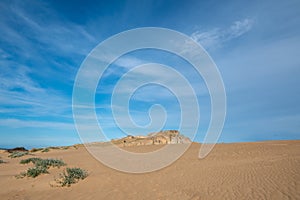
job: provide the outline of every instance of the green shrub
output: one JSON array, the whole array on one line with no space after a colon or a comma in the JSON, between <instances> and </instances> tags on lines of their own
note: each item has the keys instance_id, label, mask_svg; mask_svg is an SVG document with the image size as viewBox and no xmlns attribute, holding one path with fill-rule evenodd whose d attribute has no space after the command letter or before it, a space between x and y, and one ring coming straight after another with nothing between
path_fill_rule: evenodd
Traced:
<instances>
[{"instance_id":1,"label":"green shrub","mask_svg":"<svg viewBox=\"0 0 300 200\"><path fill-rule=\"evenodd\" d=\"M30 168L25 172L21 173L17 178L22 178L26 176L35 178L37 176L44 173L48 173L48 169L51 167L60 167L66 165L62 160L54 159L50 159L32 158L27 158L29 159L22 160L21 159L20 164L25 164L32 163L36 166L34 168Z\"/></svg>"},{"instance_id":2,"label":"green shrub","mask_svg":"<svg viewBox=\"0 0 300 200\"><path fill-rule=\"evenodd\" d=\"M47 168L52 167L58 167L58 168L62 166L66 165L62 160L54 159L49 159L33 158L27 158L29 159L22 160L21 159L20 164L26 164L31 163L35 164L36 168L38 166L43 166Z\"/></svg>"},{"instance_id":3,"label":"green shrub","mask_svg":"<svg viewBox=\"0 0 300 200\"><path fill-rule=\"evenodd\" d=\"M30 168L27 170L25 175L28 177L32 177L34 178L40 175L41 174L49 173L47 169L48 168L46 168L42 166L37 166L39 167Z\"/></svg>"},{"instance_id":4,"label":"green shrub","mask_svg":"<svg viewBox=\"0 0 300 200\"><path fill-rule=\"evenodd\" d=\"M12 152L9 156L9 157L14 158L21 157L29 154L28 153L28 152L23 151L25 152L21 151L14 151L16 152Z\"/></svg>"},{"instance_id":5,"label":"green shrub","mask_svg":"<svg viewBox=\"0 0 300 200\"><path fill-rule=\"evenodd\" d=\"M51 150L48 148L44 148L41 152L45 153L43 152L49 152Z\"/></svg>"},{"instance_id":6,"label":"green shrub","mask_svg":"<svg viewBox=\"0 0 300 200\"><path fill-rule=\"evenodd\" d=\"M55 159L43 159L45 160L38 161L37 160L36 165L40 165L50 167L58 167L58 168L62 166L63 166L67 165L61 160Z\"/></svg>"},{"instance_id":7,"label":"green shrub","mask_svg":"<svg viewBox=\"0 0 300 200\"><path fill-rule=\"evenodd\" d=\"M26 164L31 163L35 164L37 161L41 161L42 159L41 158L37 158L33 157L34 158L30 158L23 160L20 161L20 164Z\"/></svg>"},{"instance_id":8,"label":"green shrub","mask_svg":"<svg viewBox=\"0 0 300 200\"><path fill-rule=\"evenodd\" d=\"M5 163L5 161L1 160L0 159L0 164Z\"/></svg>"},{"instance_id":9,"label":"green shrub","mask_svg":"<svg viewBox=\"0 0 300 200\"><path fill-rule=\"evenodd\" d=\"M81 180L85 179L88 175L87 171L80 168L68 168L61 174L60 175L60 179L56 181L62 186L68 186L68 187L72 184L77 183L81 178Z\"/></svg>"}]
</instances>

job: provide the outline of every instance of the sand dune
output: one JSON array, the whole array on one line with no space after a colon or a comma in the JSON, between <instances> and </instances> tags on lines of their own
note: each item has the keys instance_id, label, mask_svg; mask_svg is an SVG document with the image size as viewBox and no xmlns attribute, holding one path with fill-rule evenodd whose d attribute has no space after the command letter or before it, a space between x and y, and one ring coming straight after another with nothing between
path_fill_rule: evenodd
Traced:
<instances>
[{"instance_id":1,"label":"sand dune","mask_svg":"<svg viewBox=\"0 0 300 200\"><path fill-rule=\"evenodd\" d=\"M50 187L51 182L58 177L63 168L59 169L50 169L50 174L41 175L36 178L15 179L15 176L32 165L20 165L19 160L33 156L28 155L14 159L8 158L9 153L0 152L1 159L8 162L0 165L0 199L80 199L206 199L300 199L300 141L271 141L269 142L243 143L229 144L218 144L206 159L198 160L198 153L200 144L194 143L182 157L170 166L158 171L144 174L127 174L109 168L100 163L89 154L84 147L75 148L71 147L66 150L53 149L45 153L37 152L33 153L36 157L47 158L56 158L63 159L71 167L80 167L89 171L89 177L69 187ZM146 152L158 146L140 146L136 147L125 147L128 151L141 152Z\"/></svg>"}]
</instances>

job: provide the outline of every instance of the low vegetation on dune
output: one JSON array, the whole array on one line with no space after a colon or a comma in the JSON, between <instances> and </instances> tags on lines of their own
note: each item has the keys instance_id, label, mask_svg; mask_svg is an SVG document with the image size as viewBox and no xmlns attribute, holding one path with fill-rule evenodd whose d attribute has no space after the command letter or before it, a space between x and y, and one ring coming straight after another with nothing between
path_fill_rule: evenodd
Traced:
<instances>
[{"instance_id":1,"label":"low vegetation on dune","mask_svg":"<svg viewBox=\"0 0 300 200\"><path fill-rule=\"evenodd\" d=\"M69 146L61 146L59 147L53 147L39 148L34 148L29 151L32 152L43 152L41 153L49 152L51 150L65 150L69 149Z\"/></svg>"},{"instance_id":2,"label":"low vegetation on dune","mask_svg":"<svg viewBox=\"0 0 300 200\"><path fill-rule=\"evenodd\" d=\"M0 156L0 164L4 163L6 162L2 160Z\"/></svg>"},{"instance_id":3,"label":"low vegetation on dune","mask_svg":"<svg viewBox=\"0 0 300 200\"><path fill-rule=\"evenodd\" d=\"M31 158L25 159L20 161L20 164L26 164L31 163L35 164L37 161L41 161L43 159L39 158L33 157Z\"/></svg>"},{"instance_id":4,"label":"low vegetation on dune","mask_svg":"<svg viewBox=\"0 0 300 200\"><path fill-rule=\"evenodd\" d=\"M20 161L20 164L25 164L32 163L36 165L34 166L43 166L47 168L52 167L58 167L58 168L62 166L66 165L62 160L58 159L44 159L38 158L32 157L34 158L30 158L23 160Z\"/></svg>"},{"instance_id":5,"label":"low vegetation on dune","mask_svg":"<svg viewBox=\"0 0 300 200\"><path fill-rule=\"evenodd\" d=\"M28 176L26 177L30 177L34 178L40 175L40 174L44 174L49 173L47 169L47 168L41 166L37 166L39 167L29 168L26 172L22 172L19 176L16 177L18 178L22 178Z\"/></svg>"},{"instance_id":6,"label":"low vegetation on dune","mask_svg":"<svg viewBox=\"0 0 300 200\"><path fill-rule=\"evenodd\" d=\"M41 160L41 165L44 165L50 167L56 167L61 168L59 167L67 165L62 161L63 160L58 159L43 159L45 160ZM39 163L38 161L36 164Z\"/></svg>"},{"instance_id":7,"label":"low vegetation on dune","mask_svg":"<svg viewBox=\"0 0 300 200\"><path fill-rule=\"evenodd\" d=\"M18 177L18 178L22 178L26 176L28 177L32 177L34 178L40 175L40 174L44 174L49 173L48 170L51 167L57 167L59 168L66 165L62 160L54 159L50 159L32 158L27 158L29 159L22 160L21 159L20 164L25 164L32 163L36 166L32 168L30 168L25 172L21 173Z\"/></svg>"},{"instance_id":8,"label":"low vegetation on dune","mask_svg":"<svg viewBox=\"0 0 300 200\"><path fill-rule=\"evenodd\" d=\"M41 152L46 153L44 152L49 152L51 150L48 148L44 148Z\"/></svg>"},{"instance_id":9,"label":"low vegetation on dune","mask_svg":"<svg viewBox=\"0 0 300 200\"><path fill-rule=\"evenodd\" d=\"M34 164L34 167L28 169L24 172L17 176L15 177L19 178L30 177L34 178L42 174L47 174L49 173L48 169L51 167L55 167L59 168L66 165L67 164L63 161L58 159L53 159L51 158L45 159L34 157L31 158L20 160L20 164L28 164L30 163ZM88 175L87 171L83 169L79 168L66 168L60 175L59 179L56 179L55 182L60 186L65 187L63 186L68 186L68 187L72 184L74 184L81 180L85 179Z\"/></svg>"},{"instance_id":10,"label":"low vegetation on dune","mask_svg":"<svg viewBox=\"0 0 300 200\"><path fill-rule=\"evenodd\" d=\"M29 151L32 152L37 152L39 151L43 153L48 152L51 150L65 150L69 149L69 146L63 146L59 147L53 147L39 148L34 148Z\"/></svg>"},{"instance_id":11,"label":"low vegetation on dune","mask_svg":"<svg viewBox=\"0 0 300 200\"><path fill-rule=\"evenodd\" d=\"M66 169L61 175L60 173L60 178L56 180L62 187L67 186L69 187L72 184L76 183L80 180L81 180L85 179L88 175L87 171L80 168L66 168Z\"/></svg>"},{"instance_id":12,"label":"low vegetation on dune","mask_svg":"<svg viewBox=\"0 0 300 200\"><path fill-rule=\"evenodd\" d=\"M30 154L26 151L16 151L12 152L9 156L11 158L16 158L24 156Z\"/></svg>"},{"instance_id":13,"label":"low vegetation on dune","mask_svg":"<svg viewBox=\"0 0 300 200\"><path fill-rule=\"evenodd\" d=\"M41 151L45 148L34 148L29 151L31 152L36 152Z\"/></svg>"}]
</instances>

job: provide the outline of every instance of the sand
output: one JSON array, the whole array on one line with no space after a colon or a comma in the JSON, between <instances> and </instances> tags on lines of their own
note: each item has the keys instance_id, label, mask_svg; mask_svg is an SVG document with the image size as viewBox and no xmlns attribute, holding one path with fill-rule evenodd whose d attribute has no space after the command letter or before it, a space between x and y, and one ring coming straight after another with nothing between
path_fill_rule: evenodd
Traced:
<instances>
[{"instance_id":1,"label":"sand","mask_svg":"<svg viewBox=\"0 0 300 200\"><path fill-rule=\"evenodd\" d=\"M71 147L66 150L51 150L46 153L37 152L33 153L36 157L62 159L71 167L80 167L89 171L89 176L85 179L70 187L51 187L50 185L63 169L50 169L50 174L44 174L34 178L15 179L15 176L33 165L20 165L19 160L33 156L26 156L14 159L8 158L8 153L0 152L1 159L8 162L0 165L0 199L4 200L9 199L80 199L178 199L182 200L189 199L300 199L300 141L271 141L267 142L244 143L226 144L218 144L205 159L198 159L200 144L194 143L181 158L171 165L159 171L143 174L129 174L116 171L105 166L93 158L84 147L75 148ZM128 150L136 152L145 152L158 147L144 146L138 147L127 147Z\"/></svg>"}]
</instances>

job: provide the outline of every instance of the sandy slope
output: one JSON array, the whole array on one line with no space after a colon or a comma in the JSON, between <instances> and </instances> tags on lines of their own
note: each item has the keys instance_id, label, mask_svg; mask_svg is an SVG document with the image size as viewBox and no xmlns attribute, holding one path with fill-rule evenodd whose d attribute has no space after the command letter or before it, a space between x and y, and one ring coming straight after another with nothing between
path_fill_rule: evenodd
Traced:
<instances>
[{"instance_id":1,"label":"sandy slope","mask_svg":"<svg viewBox=\"0 0 300 200\"><path fill-rule=\"evenodd\" d=\"M300 199L300 141L274 141L272 142L242 143L234 144L218 144L208 157L202 160L197 159L200 144L194 144L180 159L170 166L159 171L145 174L130 174L122 173L106 167L93 158L83 147L77 149L73 148L66 150L52 150L46 153L33 153L37 156L47 158L61 158L70 166L78 166L88 170L90 174L86 179L68 188L49 187L49 184L63 169L51 169L50 174L42 175L34 179L30 178L16 179L14 176L28 168L30 165L25 166L18 163L21 159L31 156L14 159L7 158L8 154L1 152L0 157L9 163L0 164L0 199L90 199ZM126 147L131 151L146 151L154 147Z\"/></svg>"}]
</instances>

